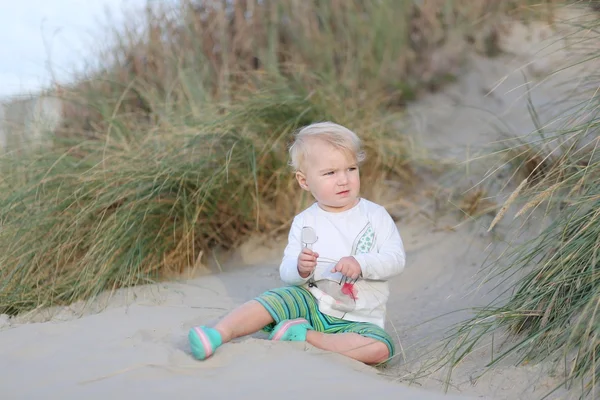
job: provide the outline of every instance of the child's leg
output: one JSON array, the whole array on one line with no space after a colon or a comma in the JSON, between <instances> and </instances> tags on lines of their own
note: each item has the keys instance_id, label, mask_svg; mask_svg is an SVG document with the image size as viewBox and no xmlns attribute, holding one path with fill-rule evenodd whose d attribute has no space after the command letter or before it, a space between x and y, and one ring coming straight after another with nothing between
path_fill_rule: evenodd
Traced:
<instances>
[{"instance_id":1,"label":"child's leg","mask_svg":"<svg viewBox=\"0 0 600 400\"><path fill-rule=\"evenodd\" d=\"M312 319L314 330L307 332L306 339L312 345L323 350L330 351L345 355L369 365L380 364L384 364L395 355L395 347L392 339L386 331L377 325L370 323L348 321L326 315L317 310Z\"/></svg>"},{"instance_id":2,"label":"child's leg","mask_svg":"<svg viewBox=\"0 0 600 400\"><path fill-rule=\"evenodd\" d=\"M299 335L290 335L292 340L299 338L308 342L317 348L342 354L370 365L384 363L394 355L394 347L391 337L380 327L374 324L348 321L326 315L319 311L316 300L308 290L300 287L287 287L273 290L264 294L257 299L269 312L275 322L266 328L272 329L272 325L276 324L274 340L291 340L288 337L280 338L277 334L277 329L286 325L289 320L297 318L305 318L312 329L306 329L304 324L298 326Z\"/></svg>"},{"instance_id":3,"label":"child's leg","mask_svg":"<svg viewBox=\"0 0 600 400\"><path fill-rule=\"evenodd\" d=\"M265 308L265 307L255 300L251 300L235 309L221 320L214 327L221 335L223 344L230 341L230 340L257 332L274 321L271 315Z\"/></svg>"},{"instance_id":4,"label":"child's leg","mask_svg":"<svg viewBox=\"0 0 600 400\"><path fill-rule=\"evenodd\" d=\"M251 334L260 330L271 331L281 322L289 322L287 320L298 319L279 327L278 332L271 333L288 340L302 336L310 326L304 318L308 317L307 303L306 298L312 296L307 290L297 287L284 287L268 291L235 309L227 315L212 328L201 326L191 328L188 336L193 354L197 359L203 360L211 356L219 346L235 338ZM289 332L285 332L291 327L295 327Z\"/></svg>"},{"instance_id":5,"label":"child's leg","mask_svg":"<svg viewBox=\"0 0 600 400\"><path fill-rule=\"evenodd\" d=\"M235 338L253 333L258 331L265 326L273 322L273 318L261 304L255 300L251 300L237 308L227 315L213 328L201 326L191 328L188 335L192 353L198 360L203 360L213 355L217 348Z\"/></svg>"},{"instance_id":6,"label":"child's leg","mask_svg":"<svg viewBox=\"0 0 600 400\"><path fill-rule=\"evenodd\" d=\"M309 323L314 312L311 309L312 295L304 288L292 286L269 290L252 300L237 308L213 327L220 332L224 343L232 339L254 333L260 330L272 331L279 322L300 319L307 319Z\"/></svg>"},{"instance_id":7,"label":"child's leg","mask_svg":"<svg viewBox=\"0 0 600 400\"><path fill-rule=\"evenodd\" d=\"M306 338L307 342L314 346L323 350L334 352L341 354L370 365L383 363L389 359L390 355L390 351L387 345L381 341L355 333L331 333L329 334L316 331L308 331Z\"/></svg>"}]
</instances>

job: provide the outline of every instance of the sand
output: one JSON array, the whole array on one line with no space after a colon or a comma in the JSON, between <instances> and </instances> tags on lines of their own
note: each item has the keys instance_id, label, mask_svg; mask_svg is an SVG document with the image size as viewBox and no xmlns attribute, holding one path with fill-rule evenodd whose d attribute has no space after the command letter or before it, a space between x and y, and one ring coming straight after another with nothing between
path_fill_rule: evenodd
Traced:
<instances>
[{"instance_id":1,"label":"sand","mask_svg":"<svg viewBox=\"0 0 600 400\"><path fill-rule=\"evenodd\" d=\"M171 284L158 286L151 290L137 290L139 298L132 305L112 308L102 313L68 321L28 324L0 332L0 366L4 372L0 378L0 387L7 398L74 398L103 399L110 397L124 398L127 390L137 398L158 399L174 396L178 398L263 398L267 396L284 396L288 398L306 398L307 394L320 398L334 394L352 398L369 394L391 399L401 395L414 399L437 399L443 396L383 380L370 368L341 356L318 351L303 343L274 343L259 337L247 338L221 347L215 356L204 362L196 362L190 355L186 338L189 326L215 318L235 305L237 296L246 297L276 283L272 267L246 269L193 281L187 284Z\"/></svg>"},{"instance_id":2,"label":"sand","mask_svg":"<svg viewBox=\"0 0 600 400\"><path fill-rule=\"evenodd\" d=\"M88 306L78 303L70 307L41 310L5 322L4 330L0 331L0 386L6 398L15 399L45 398L54 399L124 397L128 390L137 396L156 400L172 394L180 398L261 398L267 395L284 395L288 398L327 398L338 393L348 399L373 395L379 398L436 399L472 398L487 399L530 399L529 394L547 391L555 381L545 376L539 368L506 366L474 387L460 369L448 396L442 393L440 382L433 377L412 386L402 377L409 365L402 362L401 355L388 369L378 370L341 356L324 352L304 343L273 343L260 333L222 346L212 358L200 363L191 357L187 341L188 328L198 324L211 324L237 305L269 288L280 285L275 259L264 259L260 265L225 264L223 273L207 275L184 281L144 286L107 295ZM409 361L424 354L422 350L440 338L439 330L460 319L458 314L420 326L416 325L441 314L482 301L486 296L468 293L489 239L465 229L454 232L436 228L430 224L413 220L408 226L400 224L410 264L405 273L393 280L387 328L399 342ZM466 367L466 371L476 370L485 357L484 353ZM240 258L257 258L256 254L242 254ZM530 382L538 382L536 388L530 387ZM440 224L452 222L450 218Z\"/></svg>"},{"instance_id":3,"label":"sand","mask_svg":"<svg viewBox=\"0 0 600 400\"><path fill-rule=\"evenodd\" d=\"M238 305L269 288L279 286L278 264L283 242L266 244L254 239L223 263L221 272L205 271L192 278L109 293L89 304L78 303L69 307L40 310L13 318L0 316L0 383L3 399L147 398L261 398L279 396L290 398L330 398L339 394L342 398L415 399L538 399L560 382L560 373L547 364L517 365L508 359L483 378L476 377L492 356L492 346L479 348L455 371L447 394L443 393L442 372L419 379L411 379L450 326L466 317L469 311L453 312L488 303L499 291L490 284L480 285L481 266L515 243L537 234L546 221L541 218L529 222L523 236L516 236L513 208L491 233L487 230L493 214L469 221L449 203L440 208L432 196L422 197L430 188L425 184L403 200L405 204L413 202L421 207L390 207L405 243L408 263L405 273L393 279L386 327L398 343L399 355L387 369L379 370L338 355L321 351L306 343L273 343L260 333L222 346L212 358L201 363L191 358L186 335L192 325L211 324ZM427 150L457 164L485 144L530 132L533 125L527 113L522 74L514 68L533 59L532 44L540 48L545 25L533 26L536 35L525 35L523 26L515 26L500 42L507 54L492 60L473 54L465 74L454 84L411 105L399 128L412 133ZM532 100L540 107L563 96L565 88L554 86L545 76L565 59L565 54L552 53L548 58L539 59L526 70L537 87ZM445 189L459 191L480 180L486 168L475 164L468 174L449 174ZM501 189L503 176L501 170L496 178L499 195L493 200L500 202L510 194L511 186ZM548 398L569 398L576 393L561 390ZM560 110L550 107L540 117L548 120ZM498 114L511 122L498 125Z\"/></svg>"}]
</instances>

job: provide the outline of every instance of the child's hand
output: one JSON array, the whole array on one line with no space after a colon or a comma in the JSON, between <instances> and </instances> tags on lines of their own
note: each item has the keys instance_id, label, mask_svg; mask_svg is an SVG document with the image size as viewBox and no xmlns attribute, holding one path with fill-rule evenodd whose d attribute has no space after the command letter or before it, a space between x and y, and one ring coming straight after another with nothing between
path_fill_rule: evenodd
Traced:
<instances>
[{"instance_id":1,"label":"child's hand","mask_svg":"<svg viewBox=\"0 0 600 400\"><path fill-rule=\"evenodd\" d=\"M314 252L307 248L303 248L303 249L298 258L298 262L297 266L299 273L302 278L307 278L312 272L316 267L317 263L316 261L319 256L318 253Z\"/></svg>"},{"instance_id":2,"label":"child's hand","mask_svg":"<svg viewBox=\"0 0 600 400\"><path fill-rule=\"evenodd\" d=\"M354 280L358 279L358 278L362 272L361 268L359 264L354 257L350 256L341 258L334 268L330 272L340 272L345 276Z\"/></svg>"}]
</instances>

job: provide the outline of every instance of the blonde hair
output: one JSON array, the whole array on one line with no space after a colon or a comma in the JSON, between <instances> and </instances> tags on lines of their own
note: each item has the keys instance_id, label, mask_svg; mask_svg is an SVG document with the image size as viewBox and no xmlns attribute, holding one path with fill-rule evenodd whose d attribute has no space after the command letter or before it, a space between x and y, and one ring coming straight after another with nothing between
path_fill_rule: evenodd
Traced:
<instances>
[{"instance_id":1,"label":"blonde hair","mask_svg":"<svg viewBox=\"0 0 600 400\"><path fill-rule=\"evenodd\" d=\"M328 121L311 124L300 129L295 133L295 140L289 149L290 159L289 165L297 172L306 158L308 150L306 145L309 139L320 139L333 146L343 151L351 153L356 159L359 164L365 159L365 153L361 147L361 140L353 131L341 125Z\"/></svg>"}]
</instances>

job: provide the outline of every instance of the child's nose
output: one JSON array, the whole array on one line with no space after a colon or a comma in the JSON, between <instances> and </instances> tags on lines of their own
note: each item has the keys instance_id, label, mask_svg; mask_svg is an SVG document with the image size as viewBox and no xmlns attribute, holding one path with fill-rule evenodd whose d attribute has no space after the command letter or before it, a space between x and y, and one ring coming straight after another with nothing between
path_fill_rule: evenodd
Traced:
<instances>
[{"instance_id":1,"label":"child's nose","mask_svg":"<svg viewBox=\"0 0 600 400\"><path fill-rule=\"evenodd\" d=\"M348 179L347 174L345 172L338 174L338 184L342 185L346 183L347 183Z\"/></svg>"}]
</instances>

